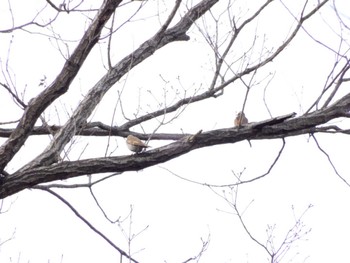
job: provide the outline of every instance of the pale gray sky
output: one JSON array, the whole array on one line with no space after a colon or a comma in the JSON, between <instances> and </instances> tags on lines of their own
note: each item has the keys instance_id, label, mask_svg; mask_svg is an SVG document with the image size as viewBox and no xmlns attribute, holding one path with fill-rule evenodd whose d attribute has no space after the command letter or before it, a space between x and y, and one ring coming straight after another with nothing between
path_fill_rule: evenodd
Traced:
<instances>
[{"instance_id":1,"label":"pale gray sky","mask_svg":"<svg viewBox=\"0 0 350 263\"><path fill-rule=\"evenodd\" d=\"M234 183L234 175L243 172L243 179L253 178L267 172L282 145L282 140L251 141L252 148L247 141L196 150L169 162L140 171L121 174L98 185L94 189L101 204L112 220L126 216L133 204L132 233L136 234L149 225L132 243L133 256L143 262L181 262L193 256L200 250L201 242L210 236L210 243L200 262L267 262L267 253L249 238L231 207L208 187L181 179L175 175L200 183L217 185ZM348 262L350 258L348 248L350 233L348 203L350 199L350 190L336 175L324 154L319 151L314 141L307 136L286 138L286 145L281 157L271 173L262 179L239 187L238 206L251 233L265 245L267 225L276 225L275 236L278 244L294 223L293 206L296 216L300 216L311 203L313 207L303 216L304 230L312 228L311 232L294 246L281 262ZM37 190L26 190L4 200L4 208L13 203L8 212L0 215L0 243L15 234L13 239L0 247L0 262L65 262L119 262L119 253L82 223L66 206L48 193ZM114 107L118 100L118 92L122 92L124 114L132 119L141 100L139 115L156 110L158 102L170 104L183 95L184 90L191 95L207 89L213 73L213 54L198 31L194 27L190 31L191 41L169 44L134 69L110 90L91 119L110 124ZM295 112L299 115L305 111L319 94L334 63L335 54L309 37L302 31L283 54L259 72L247 102L245 112L251 122L268 119L269 115L262 98L266 85L266 100L274 116ZM9 64L18 89L22 92L26 87L25 102L41 91L40 80L45 75L49 84L60 70L64 61L53 39L42 35L16 31L11 34L1 34L1 65L5 66L10 40L13 36ZM236 113L241 110L246 88L238 82L226 88L223 96L188 106L182 115L158 131L162 132L192 132L231 127ZM254 63L260 53L276 48L296 24L279 0L275 2L239 39L236 52L229 57L234 60L250 45L256 31L258 38L249 62ZM86 93L104 73L106 39L94 49L68 92L49 108L44 114L50 124L63 124ZM138 46L159 29L158 11L163 22L173 5L164 1L149 0L141 12L115 36L112 57L115 63ZM109 224L98 209L87 189L56 190L68 200L95 226L123 249L127 250L127 243L117 225ZM340 30L330 3L306 25L306 30L315 38L336 51L339 47L339 37L331 29ZM347 135L317 134L318 141L331 157L339 173L350 181L347 151L350 147ZM39 154L46 146L49 139L43 136L37 136L29 139L7 169L12 173ZM78 40L88 24L80 24L84 17L71 13L60 18L53 30L66 40ZM82 158L96 157L105 153L108 142L106 138L84 138L76 139L69 158L77 158L86 145ZM42 1L11 1L17 24L24 22L43 5ZM21 113L5 90L0 88L0 122L19 119ZM123 139L111 139L108 152L114 156L130 154ZM0 29L9 27L8 4L3 1L0 11ZM242 8L236 13L244 18L246 14L255 10L256 6L245 6L243 1L236 1L234 5ZM296 13L303 5L303 1L283 1ZM126 16L134 11L141 3L137 2L122 7ZM149 133L159 125L155 120L142 126ZM340 10L349 10L347 0L335 1ZM338 119L331 122L345 128L350 124L348 120ZM228 31L223 17L220 32L222 39ZM114 125L124 122L123 116L118 112ZM88 182L84 176L65 183ZM153 148L169 142L150 141ZM213 11L224 11L224 0ZM218 193L229 192L229 188L214 188ZM343 30L343 38L349 41L349 30ZM341 49L349 48L348 42L344 42ZM141 127L134 127L133 131L143 132ZM126 221L123 226L125 231L130 231ZM212 22L208 17L207 24L212 27ZM71 42L70 51L77 43ZM344 88L339 94L348 93ZM53 33L42 29L48 35Z\"/></svg>"}]
</instances>

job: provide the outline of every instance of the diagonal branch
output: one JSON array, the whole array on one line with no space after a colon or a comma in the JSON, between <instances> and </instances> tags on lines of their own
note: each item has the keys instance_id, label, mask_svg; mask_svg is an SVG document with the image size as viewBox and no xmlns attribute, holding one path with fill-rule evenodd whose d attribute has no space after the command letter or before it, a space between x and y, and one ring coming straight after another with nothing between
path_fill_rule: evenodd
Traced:
<instances>
[{"instance_id":1,"label":"diagonal branch","mask_svg":"<svg viewBox=\"0 0 350 263\"><path fill-rule=\"evenodd\" d=\"M216 87L211 86L209 90L195 96L184 98L178 101L171 106L167 107L151 113L145 115L130 121L119 127L122 129L128 129L145 121L147 121L164 114L164 112L170 113L175 111L183 106L210 98L215 98L217 94L221 92L229 85L240 79L244 76L249 74L257 70L275 59L292 41L296 36L299 31L302 27L303 23L319 10L324 4L330 0L325 0L322 2L308 13L300 18L294 30L286 41L273 53L270 56L256 64L246 69L239 73L236 73L235 76ZM249 22L255 18L255 15L257 15L272 1L268 0L263 7L259 9L256 13L241 25L237 30L241 31Z\"/></svg>"},{"instance_id":2,"label":"diagonal branch","mask_svg":"<svg viewBox=\"0 0 350 263\"><path fill-rule=\"evenodd\" d=\"M350 187L350 185L344 177L340 175L332 161L329 155L320 145L318 141L314 135L312 135L312 137L314 140L319 150L327 157L328 161L332 167L337 176L349 187Z\"/></svg>"},{"instance_id":3,"label":"diagonal branch","mask_svg":"<svg viewBox=\"0 0 350 263\"><path fill-rule=\"evenodd\" d=\"M71 56L66 62L61 71L53 83L36 97L30 101L25 111L16 128L13 132L10 137L0 148L0 171L2 171L7 164L14 156L24 144L41 113L54 101L68 90L70 84L77 74L83 63L94 46L98 41L101 32L105 24L115 9L121 2L121 0L106 0L90 26L82 38L80 42Z\"/></svg>"},{"instance_id":4,"label":"diagonal branch","mask_svg":"<svg viewBox=\"0 0 350 263\"><path fill-rule=\"evenodd\" d=\"M131 261L137 263L139 262L137 261L127 254L127 253L117 246L101 232L97 229L86 219L66 200L58 194L52 190L47 187L43 186L38 186L34 188L45 191L46 191L54 196L64 203L65 205L69 207L74 214L80 219L91 229L100 236L123 256L127 258Z\"/></svg>"},{"instance_id":5,"label":"diagonal branch","mask_svg":"<svg viewBox=\"0 0 350 263\"><path fill-rule=\"evenodd\" d=\"M213 6L219 0L204 0L188 11L188 13L174 26L166 30L159 30L156 35L142 44L139 48L119 62L104 76L98 82L85 97L66 124L58 132L45 151L34 160L23 168L23 170L36 166L50 164L56 162L59 155L65 146L75 134L77 127L81 127L82 125L91 114L95 108L100 102L108 90L124 75L131 69L152 55L157 50L169 43L182 40L188 40L189 38L186 34L187 31L194 22L197 19ZM162 28L166 29L170 21L168 19ZM178 0L174 8L176 10L179 6L179 1ZM171 15L174 16L176 12L172 12Z\"/></svg>"}]
</instances>

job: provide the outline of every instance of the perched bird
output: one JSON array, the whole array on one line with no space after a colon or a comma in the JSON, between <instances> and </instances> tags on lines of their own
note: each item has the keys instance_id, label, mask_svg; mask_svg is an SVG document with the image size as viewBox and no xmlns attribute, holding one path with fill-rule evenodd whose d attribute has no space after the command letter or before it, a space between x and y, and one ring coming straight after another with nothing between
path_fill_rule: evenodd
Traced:
<instances>
[{"instance_id":1,"label":"perched bird","mask_svg":"<svg viewBox=\"0 0 350 263\"><path fill-rule=\"evenodd\" d=\"M126 143L129 150L134 152L137 153L138 153L149 147L151 147L147 145L138 138L132 135L128 135L127 140L126 138Z\"/></svg>"},{"instance_id":2,"label":"perched bird","mask_svg":"<svg viewBox=\"0 0 350 263\"><path fill-rule=\"evenodd\" d=\"M243 125L248 123L248 120L243 112L239 112L236 117L234 121L234 123L235 127L239 127Z\"/></svg>"}]
</instances>

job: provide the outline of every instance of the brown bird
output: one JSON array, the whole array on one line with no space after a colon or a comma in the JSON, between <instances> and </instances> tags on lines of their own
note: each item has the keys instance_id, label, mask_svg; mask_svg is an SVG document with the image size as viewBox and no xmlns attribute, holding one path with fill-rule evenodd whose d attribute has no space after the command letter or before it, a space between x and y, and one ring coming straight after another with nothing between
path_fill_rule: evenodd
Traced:
<instances>
[{"instance_id":1,"label":"brown bird","mask_svg":"<svg viewBox=\"0 0 350 263\"><path fill-rule=\"evenodd\" d=\"M239 112L236 117L234 121L234 123L235 127L239 127L243 125L248 123L248 120L243 112Z\"/></svg>"},{"instance_id":2,"label":"brown bird","mask_svg":"<svg viewBox=\"0 0 350 263\"><path fill-rule=\"evenodd\" d=\"M137 153L141 152L145 149L149 147L151 147L147 145L138 138L137 137L132 135L128 135L127 140L126 138L126 143L129 150L134 152Z\"/></svg>"}]
</instances>

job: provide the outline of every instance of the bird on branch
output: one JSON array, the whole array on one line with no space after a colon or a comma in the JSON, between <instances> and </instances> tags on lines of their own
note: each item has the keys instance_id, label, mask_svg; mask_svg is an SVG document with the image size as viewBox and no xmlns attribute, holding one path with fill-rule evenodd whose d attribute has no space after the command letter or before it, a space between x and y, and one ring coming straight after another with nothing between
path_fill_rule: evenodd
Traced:
<instances>
[{"instance_id":1,"label":"bird on branch","mask_svg":"<svg viewBox=\"0 0 350 263\"><path fill-rule=\"evenodd\" d=\"M132 135L128 135L127 140L126 138L126 143L129 150L133 152L138 153L142 152L142 151L150 146L147 145L138 138L137 137Z\"/></svg>"},{"instance_id":2,"label":"bird on branch","mask_svg":"<svg viewBox=\"0 0 350 263\"><path fill-rule=\"evenodd\" d=\"M243 125L248 123L248 120L243 112L238 112L238 113L234 121L234 125L235 127L239 127Z\"/></svg>"}]
</instances>

